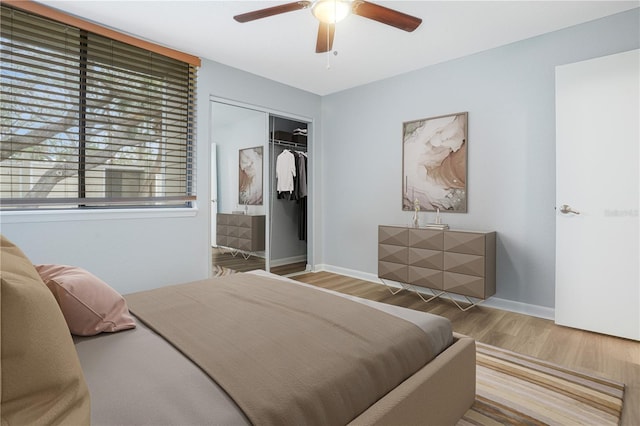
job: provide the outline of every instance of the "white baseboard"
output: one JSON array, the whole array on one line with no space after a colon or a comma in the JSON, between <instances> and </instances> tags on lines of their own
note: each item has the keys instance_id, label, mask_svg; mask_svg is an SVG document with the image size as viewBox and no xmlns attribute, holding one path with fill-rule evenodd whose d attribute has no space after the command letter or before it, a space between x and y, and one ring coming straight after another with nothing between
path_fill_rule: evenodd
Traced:
<instances>
[{"instance_id":1,"label":"white baseboard","mask_svg":"<svg viewBox=\"0 0 640 426\"><path fill-rule=\"evenodd\" d=\"M303 262L307 260L307 256L305 255L299 255L301 256L288 257L290 258L273 259L269 262L271 267L278 266L286 265L294 263Z\"/></svg>"},{"instance_id":2,"label":"white baseboard","mask_svg":"<svg viewBox=\"0 0 640 426\"><path fill-rule=\"evenodd\" d=\"M501 298L491 297L484 302L483 305L489 307L514 312L528 315L550 320L555 320L555 309L547 307L519 302Z\"/></svg>"},{"instance_id":3,"label":"white baseboard","mask_svg":"<svg viewBox=\"0 0 640 426\"><path fill-rule=\"evenodd\" d=\"M493 297L482 302L482 306L533 316L545 319L554 320L556 311L552 308ZM379 284L383 284L376 274L373 274L325 264L316 265L316 267L313 272L325 271L347 276ZM460 302L467 302L464 297L456 295L448 295ZM400 288L400 285L390 281L386 281L387 285ZM426 290L424 294L430 294Z\"/></svg>"}]
</instances>

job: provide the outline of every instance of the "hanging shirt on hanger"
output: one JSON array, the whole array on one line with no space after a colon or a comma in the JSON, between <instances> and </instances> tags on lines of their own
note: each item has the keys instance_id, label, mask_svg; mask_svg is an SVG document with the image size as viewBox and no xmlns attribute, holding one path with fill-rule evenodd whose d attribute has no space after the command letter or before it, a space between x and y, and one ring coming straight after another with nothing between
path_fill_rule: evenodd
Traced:
<instances>
[{"instance_id":1,"label":"hanging shirt on hanger","mask_svg":"<svg viewBox=\"0 0 640 426\"><path fill-rule=\"evenodd\" d=\"M296 175L296 163L295 156L289 150L285 150L280 154L279 154L276 160L276 175L277 183L276 187L278 192L292 192L294 189L294 178Z\"/></svg>"},{"instance_id":2,"label":"hanging shirt on hanger","mask_svg":"<svg viewBox=\"0 0 640 426\"><path fill-rule=\"evenodd\" d=\"M296 194L298 199L300 199L307 196L307 174L306 170L307 158L306 153L300 151L296 151L296 162L297 176L295 188Z\"/></svg>"}]
</instances>

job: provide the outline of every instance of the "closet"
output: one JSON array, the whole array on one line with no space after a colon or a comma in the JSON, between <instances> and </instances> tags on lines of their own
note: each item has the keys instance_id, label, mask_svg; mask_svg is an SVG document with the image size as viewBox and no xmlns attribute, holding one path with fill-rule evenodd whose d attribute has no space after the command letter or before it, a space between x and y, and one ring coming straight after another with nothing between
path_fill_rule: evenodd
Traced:
<instances>
[{"instance_id":1,"label":"closet","mask_svg":"<svg viewBox=\"0 0 640 426\"><path fill-rule=\"evenodd\" d=\"M302 271L306 268L307 263L308 217L308 192L309 182L308 175L309 161L307 148L308 144L308 123L271 115L269 126L269 158L270 188L269 201L270 215L269 231L270 238L269 245L270 269L291 268L291 272Z\"/></svg>"},{"instance_id":2,"label":"closet","mask_svg":"<svg viewBox=\"0 0 640 426\"><path fill-rule=\"evenodd\" d=\"M297 159L307 151L311 135L306 135L311 121L299 117L278 115L255 106L235 104L225 100L211 100L211 171L210 176L212 269L216 274L225 268L241 271L264 269L282 275L304 271L312 261L308 248L311 243L307 230L311 228L307 206L310 188L309 173L304 173L305 179L300 181L301 173L296 169L294 190L277 192L277 158L286 151ZM253 202L243 203L241 187L246 173L241 157L246 150L256 155L250 158L258 160L248 163L257 165L256 188L262 188L262 198ZM306 172L311 163L307 153ZM293 167L305 166L292 162Z\"/></svg>"}]
</instances>

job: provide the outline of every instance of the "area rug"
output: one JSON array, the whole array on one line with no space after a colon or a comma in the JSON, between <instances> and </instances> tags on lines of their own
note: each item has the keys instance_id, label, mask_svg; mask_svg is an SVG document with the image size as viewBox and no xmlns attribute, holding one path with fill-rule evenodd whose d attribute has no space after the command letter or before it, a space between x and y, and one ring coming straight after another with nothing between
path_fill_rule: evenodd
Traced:
<instances>
[{"instance_id":1,"label":"area rug","mask_svg":"<svg viewBox=\"0 0 640 426\"><path fill-rule=\"evenodd\" d=\"M213 265L212 270L212 276L215 277L219 277L234 274L236 273L236 271L232 269L217 265Z\"/></svg>"},{"instance_id":2,"label":"area rug","mask_svg":"<svg viewBox=\"0 0 640 426\"><path fill-rule=\"evenodd\" d=\"M457 426L478 425L618 425L621 417L624 393L624 384L562 367L548 362L491 346L476 342L477 362L476 401L459 422Z\"/></svg>"}]
</instances>

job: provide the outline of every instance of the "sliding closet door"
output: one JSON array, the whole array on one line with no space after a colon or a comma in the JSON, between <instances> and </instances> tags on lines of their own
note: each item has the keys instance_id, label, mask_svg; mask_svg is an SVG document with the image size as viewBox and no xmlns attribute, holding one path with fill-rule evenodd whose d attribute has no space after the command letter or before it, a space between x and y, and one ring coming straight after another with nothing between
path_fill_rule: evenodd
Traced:
<instances>
[{"instance_id":1,"label":"sliding closet door","mask_svg":"<svg viewBox=\"0 0 640 426\"><path fill-rule=\"evenodd\" d=\"M211 179L212 184L217 181L217 190L210 190L211 197L215 195L216 203L212 203L212 215L211 227L216 227L215 218L218 213L233 214L245 214L266 217L268 208L268 113L251 108L215 101L211 103L212 115L211 146L216 149L216 163L211 165L211 173L216 175L216 179ZM268 255L266 251L252 252L250 257L246 259L236 253L230 263L220 256L218 259L221 265L240 271L266 268ZM219 238L222 244L212 240L212 246L221 250L225 257L239 245L230 243ZM242 196L248 192L242 189L247 185L249 169L244 169L249 159L251 164L251 197ZM266 229L262 239L266 242L268 237ZM214 265L217 252L214 248ZM260 192L261 187L261 196L254 196ZM241 165L241 155L244 161Z\"/></svg>"}]
</instances>

